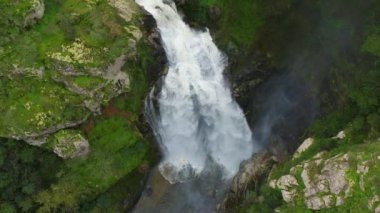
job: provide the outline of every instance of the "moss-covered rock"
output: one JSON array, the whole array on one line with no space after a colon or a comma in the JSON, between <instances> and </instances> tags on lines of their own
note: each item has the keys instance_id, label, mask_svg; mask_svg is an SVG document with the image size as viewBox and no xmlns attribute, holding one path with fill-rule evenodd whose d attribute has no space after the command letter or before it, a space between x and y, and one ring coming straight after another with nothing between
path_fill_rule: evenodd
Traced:
<instances>
[{"instance_id":1,"label":"moss-covered rock","mask_svg":"<svg viewBox=\"0 0 380 213\"><path fill-rule=\"evenodd\" d=\"M380 155L379 142L352 147L349 152L337 154L326 152L317 153L314 157L292 167L288 174L282 176L278 179L269 179L271 186L281 190L284 199L288 204L280 208L286 212L292 208L287 206L297 206L300 208L307 208L313 210L319 210L332 208L363 211L372 211L380 204L377 198L380 192L376 186L378 185L378 175L380 171L378 155ZM284 184L288 187L283 187L284 180L288 180L287 177L292 177L297 184Z\"/></svg>"},{"instance_id":2,"label":"moss-covered rock","mask_svg":"<svg viewBox=\"0 0 380 213\"><path fill-rule=\"evenodd\" d=\"M84 138L80 131L70 130L62 130L53 135L52 142L54 147L53 150L57 155L65 159L77 157L86 155L89 151L89 145L88 140Z\"/></svg>"},{"instance_id":3,"label":"moss-covered rock","mask_svg":"<svg viewBox=\"0 0 380 213\"><path fill-rule=\"evenodd\" d=\"M0 5L1 22L0 27L0 98L1 102L0 111L3 118L0 122L0 136L24 140L34 145L41 145L45 143L48 136L68 127L74 127L84 122L92 113L99 114L101 106L105 105L113 98L128 91L130 87L130 81L128 73L128 63L132 62L137 53L137 45L142 37L141 28L141 14L139 8L132 0L120 1L114 0L76 1L72 0L58 1L29 0L13 1L3 0Z\"/></svg>"}]
</instances>

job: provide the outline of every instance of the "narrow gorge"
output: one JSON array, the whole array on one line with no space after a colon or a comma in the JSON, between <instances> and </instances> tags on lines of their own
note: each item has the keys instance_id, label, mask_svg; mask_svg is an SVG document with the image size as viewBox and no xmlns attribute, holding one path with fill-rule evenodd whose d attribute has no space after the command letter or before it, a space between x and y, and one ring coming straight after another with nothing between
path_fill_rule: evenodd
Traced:
<instances>
[{"instance_id":1,"label":"narrow gorge","mask_svg":"<svg viewBox=\"0 0 380 213\"><path fill-rule=\"evenodd\" d=\"M162 153L163 157L158 169L164 178L172 184L177 184L179 189L189 187L185 182L196 182L204 187L204 182L214 182L206 179L214 179L219 181L218 188L196 191L199 186L194 185L183 193L189 193L184 195L174 193L167 202L177 206L172 209L168 206L164 207L166 211L155 209L160 212L177 212L181 209L189 208L188 212L213 210L212 202L203 207L198 203L217 191L222 196L223 190L238 171L241 162L250 158L255 149L251 131L245 118L243 112L233 98L229 88L229 84L223 73L227 64L227 57L217 49L207 29L203 32L198 30L192 29L183 21L175 6L174 2L159 0L136 0L139 4L155 18L161 37L168 61L169 70L162 83L152 90L146 102L146 116L154 131ZM180 201L195 195L198 192L199 201ZM148 212L154 209L140 211L138 207L136 212ZM156 93L155 89L162 89Z\"/></svg>"},{"instance_id":2,"label":"narrow gorge","mask_svg":"<svg viewBox=\"0 0 380 213\"><path fill-rule=\"evenodd\" d=\"M0 0L0 213L90 212L181 213L293 213L330 212L380 213L380 0L370 0L165 0Z\"/></svg>"}]
</instances>

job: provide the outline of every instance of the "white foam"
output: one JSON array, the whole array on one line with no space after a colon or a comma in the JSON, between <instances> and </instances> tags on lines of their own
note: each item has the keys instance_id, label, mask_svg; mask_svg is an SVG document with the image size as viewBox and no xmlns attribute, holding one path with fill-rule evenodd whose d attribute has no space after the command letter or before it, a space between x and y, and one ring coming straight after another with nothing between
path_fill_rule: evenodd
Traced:
<instances>
[{"instance_id":1,"label":"white foam","mask_svg":"<svg viewBox=\"0 0 380 213\"><path fill-rule=\"evenodd\" d=\"M204 171L207 160L212 160L222 167L226 178L232 177L238 170L240 162L249 158L253 152L252 136L242 111L232 97L231 92L223 77L223 73L226 63L226 59L213 42L209 32L202 32L194 30L184 23L177 11L174 3L164 3L164 0L135 0L138 4L145 8L155 19L159 28L163 44L169 63L169 70L163 84L159 99L159 115L154 125L161 142L164 158L159 167L160 171L167 180L173 183L184 181Z\"/></svg>"}]
</instances>

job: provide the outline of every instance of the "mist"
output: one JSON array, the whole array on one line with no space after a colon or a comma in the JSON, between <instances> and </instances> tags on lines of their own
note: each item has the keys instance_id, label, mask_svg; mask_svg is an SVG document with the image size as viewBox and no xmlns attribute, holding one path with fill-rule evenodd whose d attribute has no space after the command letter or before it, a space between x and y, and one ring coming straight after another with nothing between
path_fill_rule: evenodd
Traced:
<instances>
[{"instance_id":1,"label":"mist","mask_svg":"<svg viewBox=\"0 0 380 213\"><path fill-rule=\"evenodd\" d=\"M344 70L339 69L339 63L357 60L352 53L359 48L362 36L362 26L365 21L364 13L371 5L370 1L359 3L355 1L321 1L319 5L315 2L295 1L287 15L288 19L281 17L272 17L260 32L262 36L257 43L271 41L273 42L263 48L272 56L268 60L275 61L269 76L258 86L250 89L249 102L245 108L249 115L249 119L255 141L264 149L268 149L278 157L283 158L292 153L306 135L305 131L320 114L325 112L327 99L335 98L331 95L327 97L326 93L331 93L331 85L334 75L345 75ZM251 71L246 73L262 75L262 70L257 70L257 67L249 67L250 63L243 68ZM304 16L296 18L292 14L301 14ZM277 33L280 29L281 33Z\"/></svg>"}]
</instances>

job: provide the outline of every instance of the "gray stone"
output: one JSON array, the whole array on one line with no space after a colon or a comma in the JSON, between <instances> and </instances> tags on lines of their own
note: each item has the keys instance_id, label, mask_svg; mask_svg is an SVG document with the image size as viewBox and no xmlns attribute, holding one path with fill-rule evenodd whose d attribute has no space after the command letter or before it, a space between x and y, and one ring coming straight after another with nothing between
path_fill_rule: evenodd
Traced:
<instances>
[{"instance_id":1,"label":"gray stone","mask_svg":"<svg viewBox=\"0 0 380 213\"><path fill-rule=\"evenodd\" d=\"M373 210L376 203L378 203L380 200L379 196L377 195L374 196L368 200L368 206L369 210Z\"/></svg>"},{"instance_id":2,"label":"gray stone","mask_svg":"<svg viewBox=\"0 0 380 213\"><path fill-rule=\"evenodd\" d=\"M285 175L281 177L280 177L277 182L277 187L282 190L287 190L293 187L294 186L298 186L298 183L295 177L291 175Z\"/></svg>"},{"instance_id":3,"label":"gray stone","mask_svg":"<svg viewBox=\"0 0 380 213\"><path fill-rule=\"evenodd\" d=\"M343 197L339 196L337 196L336 199L336 204L334 205L339 206L340 206L344 204L345 200Z\"/></svg>"},{"instance_id":4,"label":"gray stone","mask_svg":"<svg viewBox=\"0 0 380 213\"><path fill-rule=\"evenodd\" d=\"M37 21L43 17L45 10L44 0L33 0L32 3L32 7L29 11L24 20L24 25L25 27L28 26L35 24Z\"/></svg>"},{"instance_id":5,"label":"gray stone","mask_svg":"<svg viewBox=\"0 0 380 213\"><path fill-rule=\"evenodd\" d=\"M304 152L314 143L314 139L312 138L307 138L307 139L303 141L303 142L296 151L293 157L293 159L300 157L300 155Z\"/></svg>"},{"instance_id":6,"label":"gray stone","mask_svg":"<svg viewBox=\"0 0 380 213\"><path fill-rule=\"evenodd\" d=\"M217 207L218 212L229 212L228 207L233 205L239 200L243 198L249 186L251 186L258 182L261 176L268 173L276 161L273 156L266 152L261 152L263 153L258 153L253 155L250 159L245 161L241 163L240 169L237 175L233 179L230 187L229 192L221 203Z\"/></svg>"},{"instance_id":7,"label":"gray stone","mask_svg":"<svg viewBox=\"0 0 380 213\"><path fill-rule=\"evenodd\" d=\"M296 189L292 188L295 186L298 186L298 183L295 177L291 175L285 175L281 177L280 177L278 181L277 182L277 189L278 187L281 191L284 201L288 202L288 203L293 201L294 197L295 197L297 192Z\"/></svg>"},{"instance_id":8,"label":"gray stone","mask_svg":"<svg viewBox=\"0 0 380 213\"><path fill-rule=\"evenodd\" d=\"M321 198L317 196L314 196L310 198L305 201L305 205L306 203L307 208L314 210L319 210L323 208L325 208L325 206L324 202Z\"/></svg>"},{"instance_id":9,"label":"gray stone","mask_svg":"<svg viewBox=\"0 0 380 213\"><path fill-rule=\"evenodd\" d=\"M334 139L344 139L346 136L345 131L341 131L334 137L332 138Z\"/></svg>"}]
</instances>

